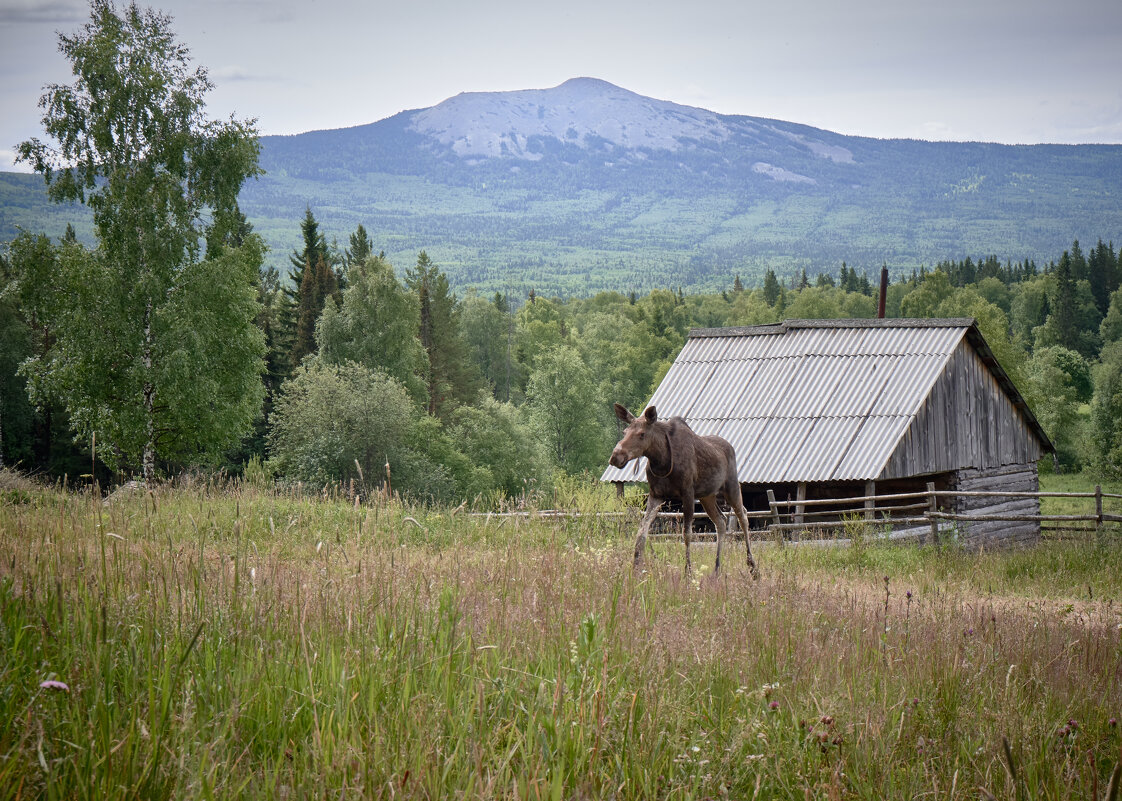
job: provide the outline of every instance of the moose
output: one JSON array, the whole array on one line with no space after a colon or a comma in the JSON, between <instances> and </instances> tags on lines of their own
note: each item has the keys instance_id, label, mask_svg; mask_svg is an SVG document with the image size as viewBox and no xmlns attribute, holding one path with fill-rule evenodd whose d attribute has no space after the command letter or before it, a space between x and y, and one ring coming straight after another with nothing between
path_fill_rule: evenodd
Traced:
<instances>
[{"instance_id":1,"label":"moose","mask_svg":"<svg viewBox=\"0 0 1122 801\"><path fill-rule=\"evenodd\" d=\"M659 420L655 406L649 406L639 418L622 405L615 403L615 415L628 426L609 460L612 466L622 468L630 460L645 456L647 460L646 475L649 491L647 506L640 524L634 555L635 566L641 563L648 531L664 501L675 498L681 502L684 520L685 572L691 574L690 548L695 499L699 501L717 529L717 547L715 573L719 575L723 542L726 534L726 525L717 503L718 493L722 493L734 511L745 536L748 567L754 579L760 575L751 553L748 522L738 482L734 449L729 442L718 436L698 436L682 417L673 417L666 421Z\"/></svg>"}]
</instances>

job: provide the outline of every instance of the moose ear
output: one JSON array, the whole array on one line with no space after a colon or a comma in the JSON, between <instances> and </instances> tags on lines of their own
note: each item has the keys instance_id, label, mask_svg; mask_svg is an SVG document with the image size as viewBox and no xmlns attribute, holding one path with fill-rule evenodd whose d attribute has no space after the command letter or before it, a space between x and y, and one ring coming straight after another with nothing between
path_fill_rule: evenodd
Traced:
<instances>
[{"instance_id":1,"label":"moose ear","mask_svg":"<svg viewBox=\"0 0 1122 801\"><path fill-rule=\"evenodd\" d=\"M644 416L649 423L653 423L657 421L657 414L655 406L650 406L645 409Z\"/></svg>"},{"instance_id":2,"label":"moose ear","mask_svg":"<svg viewBox=\"0 0 1122 801\"><path fill-rule=\"evenodd\" d=\"M629 424L635 419L628 409L618 403L614 403L614 408L616 416L622 421Z\"/></svg>"}]
</instances>

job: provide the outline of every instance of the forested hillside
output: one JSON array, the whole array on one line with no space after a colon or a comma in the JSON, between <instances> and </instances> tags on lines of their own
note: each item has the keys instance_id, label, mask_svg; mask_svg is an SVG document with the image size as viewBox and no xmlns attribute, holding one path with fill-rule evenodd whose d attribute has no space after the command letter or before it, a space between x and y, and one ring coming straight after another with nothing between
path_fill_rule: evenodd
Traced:
<instances>
[{"instance_id":1,"label":"forested hillside","mask_svg":"<svg viewBox=\"0 0 1122 801\"><path fill-rule=\"evenodd\" d=\"M349 234L327 234L311 211L304 211L303 245L289 256L298 284L290 289L271 266L261 268L257 326L266 343L266 400L252 435L234 450L164 460L160 469L170 473L192 464L220 466L283 482L327 483L353 481L380 487L390 463L393 489L417 498L489 505L547 487L558 472L600 471L617 435L611 405L617 401L639 411L684 343L689 328L760 324L784 320L875 316L874 290L868 274L842 264L838 279L827 273L780 275L771 270L753 287L733 273L720 293L689 293L677 288L563 299L529 291L525 295L453 293L443 268L423 250L409 265L391 265L362 225ZM969 257L910 272L890 284L886 304L889 317L972 317L1057 446L1060 470L1089 468L1115 476L1122 470L1122 297L1119 260L1113 244L1100 241L1085 251L1078 241L1046 263ZM19 278L80 245L24 235L10 252L3 269L10 288L0 309L3 452L5 463L56 473L90 473L90 443L70 444L66 404L59 399L33 410L17 367L25 359L40 359L51 338L20 305ZM126 459L117 459L118 469L137 469ZM346 237L341 250L328 242Z\"/></svg>"}]
</instances>

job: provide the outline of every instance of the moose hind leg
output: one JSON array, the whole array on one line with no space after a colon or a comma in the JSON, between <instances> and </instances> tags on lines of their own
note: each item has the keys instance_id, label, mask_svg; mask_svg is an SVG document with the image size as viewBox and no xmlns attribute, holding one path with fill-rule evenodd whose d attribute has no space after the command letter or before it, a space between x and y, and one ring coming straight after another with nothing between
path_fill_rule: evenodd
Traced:
<instances>
[{"instance_id":1,"label":"moose hind leg","mask_svg":"<svg viewBox=\"0 0 1122 801\"><path fill-rule=\"evenodd\" d=\"M750 531L746 511L739 493L739 487L737 487L737 492L728 497L744 535L747 555L747 565L751 574L754 579L759 579L760 573L751 553L750 542Z\"/></svg>"},{"instance_id":2,"label":"moose hind leg","mask_svg":"<svg viewBox=\"0 0 1122 801\"><path fill-rule=\"evenodd\" d=\"M707 515L713 522L716 528L717 536L716 558L715 563L714 575L719 575L721 563L722 545L726 535L726 527L723 515L720 512L715 496L709 496L701 499L701 503Z\"/></svg>"}]
</instances>

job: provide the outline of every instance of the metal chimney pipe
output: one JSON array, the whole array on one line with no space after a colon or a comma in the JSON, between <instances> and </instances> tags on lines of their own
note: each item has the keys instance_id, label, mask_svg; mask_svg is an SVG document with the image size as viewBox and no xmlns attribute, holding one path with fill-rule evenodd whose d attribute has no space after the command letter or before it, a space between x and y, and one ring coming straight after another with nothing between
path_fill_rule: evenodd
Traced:
<instances>
[{"instance_id":1,"label":"metal chimney pipe","mask_svg":"<svg viewBox=\"0 0 1122 801\"><path fill-rule=\"evenodd\" d=\"M886 300L888 284L888 273L887 266L883 264L880 277L880 286L878 306L877 319L883 319L885 315Z\"/></svg>"}]
</instances>

